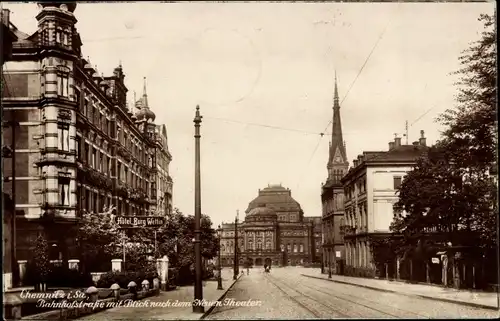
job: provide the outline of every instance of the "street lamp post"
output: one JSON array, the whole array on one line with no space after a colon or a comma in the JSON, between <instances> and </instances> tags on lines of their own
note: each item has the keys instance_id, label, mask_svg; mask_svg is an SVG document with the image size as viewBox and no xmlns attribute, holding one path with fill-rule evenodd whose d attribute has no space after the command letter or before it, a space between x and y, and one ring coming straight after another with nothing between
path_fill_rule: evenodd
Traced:
<instances>
[{"instance_id":1,"label":"street lamp post","mask_svg":"<svg viewBox=\"0 0 500 321\"><path fill-rule=\"evenodd\" d=\"M199 106L197 106L194 121L195 125L195 200L195 239L194 243L195 253L195 278L194 293L193 312L198 313L204 313L204 306L201 304L203 299L202 278L202 268L201 247L200 238L201 230L200 232L201 220L201 190L200 167L200 125L202 121L202 117L199 111Z\"/></svg>"},{"instance_id":2,"label":"street lamp post","mask_svg":"<svg viewBox=\"0 0 500 321\"><path fill-rule=\"evenodd\" d=\"M221 269L221 242L222 230L220 225L219 224L217 232L218 234L219 247L218 254L218 285L217 290L223 290L222 284Z\"/></svg>"},{"instance_id":3,"label":"street lamp post","mask_svg":"<svg viewBox=\"0 0 500 321\"><path fill-rule=\"evenodd\" d=\"M237 227L238 223L239 211L237 211L237 213L235 221L235 238L234 257L234 272L233 279L236 280L239 274L239 270L238 253L238 231Z\"/></svg>"},{"instance_id":4,"label":"street lamp post","mask_svg":"<svg viewBox=\"0 0 500 321\"><path fill-rule=\"evenodd\" d=\"M329 270L328 273L328 278L330 278L331 280L332 276L331 263L331 253L329 250L328 255L329 256L328 263L329 267L328 265Z\"/></svg>"}]
</instances>

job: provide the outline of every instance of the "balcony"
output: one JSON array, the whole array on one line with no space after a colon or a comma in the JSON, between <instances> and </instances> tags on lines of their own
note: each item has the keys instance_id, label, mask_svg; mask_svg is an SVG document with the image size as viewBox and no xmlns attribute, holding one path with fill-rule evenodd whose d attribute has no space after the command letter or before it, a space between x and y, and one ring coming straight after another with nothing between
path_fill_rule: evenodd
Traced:
<instances>
[{"instance_id":1,"label":"balcony","mask_svg":"<svg viewBox=\"0 0 500 321\"><path fill-rule=\"evenodd\" d=\"M360 230L356 227L353 227L349 225L341 225L340 227L340 231L341 235L347 236L351 236L356 234L357 230L358 231Z\"/></svg>"},{"instance_id":2,"label":"balcony","mask_svg":"<svg viewBox=\"0 0 500 321\"><path fill-rule=\"evenodd\" d=\"M111 190L113 186L112 179L92 168L85 162L77 162L78 170L78 179L83 183L107 190Z\"/></svg>"}]
</instances>

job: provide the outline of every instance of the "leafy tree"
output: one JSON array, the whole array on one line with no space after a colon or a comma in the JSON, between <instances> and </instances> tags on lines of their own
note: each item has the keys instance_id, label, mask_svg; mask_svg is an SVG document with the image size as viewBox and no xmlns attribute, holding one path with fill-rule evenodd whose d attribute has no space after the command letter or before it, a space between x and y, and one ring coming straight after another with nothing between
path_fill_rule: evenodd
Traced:
<instances>
[{"instance_id":1,"label":"leafy tree","mask_svg":"<svg viewBox=\"0 0 500 321\"><path fill-rule=\"evenodd\" d=\"M109 208L100 213L92 213L84 212L80 221L77 232L77 237L79 244L83 268L99 269L103 263L108 264L112 258L121 257L123 241L128 242L128 238L121 232L113 214L114 208Z\"/></svg>"},{"instance_id":2,"label":"leafy tree","mask_svg":"<svg viewBox=\"0 0 500 321\"><path fill-rule=\"evenodd\" d=\"M34 258L33 258L35 269L35 273L37 274L36 278L42 283L46 282L51 269L49 258L49 246L45 235L42 233L37 236L34 252Z\"/></svg>"},{"instance_id":3,"label":"leafy tree","mask_svg":"<svg viewBox=\"0 0 500 321\"><path fill-rule=\"evenodd\" d=\"M479 19L484 22L485 29L480 40L476 42L460 57L461 69L455 73L459 76L457 102L457 107L446 111L439 119L446 127L441 140L429 150L426 156L418 160L413 170L408 173L400 188L398 204L394 207L409 214L395 219L391 227L394 232L403 233L405 243L399 247L401 252L423 254L422 247L432 247L432 240L439 243L450 242L454 245L474 245L489 248L496 244L496 221L498 217L498 209L496 205L497 186L491 178L491 173L497 162L496 81L496 53L495 34L493 28L493 16L481 15ZM441 239L424 239L428 232L437 232Z\"/></svg>"}]
</instances>

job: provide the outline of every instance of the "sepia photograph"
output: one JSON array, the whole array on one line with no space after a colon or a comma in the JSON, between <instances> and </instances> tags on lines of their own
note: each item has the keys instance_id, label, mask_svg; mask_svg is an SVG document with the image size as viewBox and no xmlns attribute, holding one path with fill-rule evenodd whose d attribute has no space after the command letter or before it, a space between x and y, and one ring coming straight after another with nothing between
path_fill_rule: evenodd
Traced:
<instances>
[{"instance_id":1,"label":"sepia photograph","mask_svg":"<svg viewBox=\"0 0 500 321\"><path fill-rule=\"evenodd\" d=\"M500 272L498 192L497 21L496 1L330 1L1 1L1 121L3 320L238 320L369 319L500 319Z\"/></svg>"}]
</instances>

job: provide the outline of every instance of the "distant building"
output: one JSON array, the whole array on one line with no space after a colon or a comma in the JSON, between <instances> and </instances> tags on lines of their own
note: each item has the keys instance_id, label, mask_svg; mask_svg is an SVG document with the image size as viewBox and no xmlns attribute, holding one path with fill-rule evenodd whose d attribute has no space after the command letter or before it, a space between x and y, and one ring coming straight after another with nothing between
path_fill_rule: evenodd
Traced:
<instances>
[{"instance_id":1,"label":"distant building","mask_svg":"<svg viewBox=\"0 0 500 321\"><path fill-rule=\"evenodd\" d=\"M375 267L372 261L372 251L370 243L372 239L390 235L390 226L395 216L402 214L395 211L393 206L398 200L397 190L400 186L404 177L414 166L418 158L428 150L423 130L421 133L421 138L412 145L401 145L401 137L389 143L389 151L364 152L354 161L354 165L344 177L342 181L344 187L345 199L344 207L345 215L344 238L346 249L346 274L370 276L375 275Z\"/></svg>"},{"instance_id":2,"label":"distant building","mask_svg":"<svg viewBox=\"0 0 500 321\"><path fill-rule=\"evenodd\" d=\"M300 205L297 201L292 198L290 190L280 185L271 185L259 191L259 196L249 203L244 220L238 224L239 264L243 265L247 262L259 266L266 264L275 266L298 265L305 264L317 261L320 255L318 246L321 240L320 227L320 217L305 217ZM235 238L234 223L222 224L221 256L223 265L230 266L234 264Z\"/></svg>"},{"instance_id":3,"label":"distant building","mask_svg":"<svg viewBox=\"0 0 500 321\"><path fill-rule=\"evenodd\" d=\"M326 181L322 186L321 196L322 204L322 234L323 232L322 247L323 257L322 259L323 273L327 273L327 269L331 268L332 272L342 274L345 260L345 255L343 238L340 228L343 224L344 214L344 194L341 179L347 172L349 165L347 157L345 142L343 140L337 81L335 77L335 83L333 108L332 138L329 148L329 158L327 166L328 172L328 176Z\"/></svg>"},{"instance_id":4,"label":"distant building","mask_svg":"<svg viewBox=\"0 0 500 321\"><path fill-rule=\"evenodd\" d=\"M76 3L41 2L39 7L37 31L31 35L23 33L11 23L10 29L17 39L13 44L12 60L5 64L6 85L2 89L3 121L14 120L20 122L14 139L10 130L3 131L4 144L12 144L15 139L16 175L12 177L12 161L4 159L3 174L11 180L4 185L4 192L12 194L12 179L17 187L15 198L17 243L16 260L27 260L31 258L35 240L40 231L44 231L51 246L50 260L65 261L79 257L74 230L75 224L84 212L101 212L106 207L115 206L117 215L155 215L160 199L163 213L171 208L172 183L168 168L171 159L166 138L166 129L155 124L155 114L149 107L145 84L142 98L135 103L136 113L127 104L127 89L124 82L125 76L121 64L108 76L101 75L88 59L83 59L81 50L82 42L75 26L77 20L75 16Z\"/></svg>"}]
</instances>

